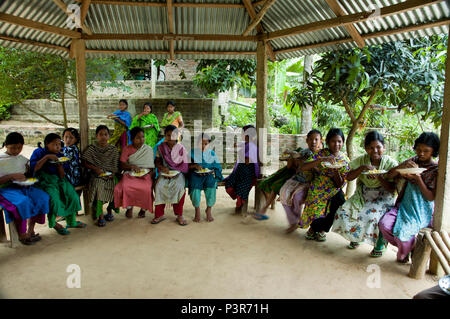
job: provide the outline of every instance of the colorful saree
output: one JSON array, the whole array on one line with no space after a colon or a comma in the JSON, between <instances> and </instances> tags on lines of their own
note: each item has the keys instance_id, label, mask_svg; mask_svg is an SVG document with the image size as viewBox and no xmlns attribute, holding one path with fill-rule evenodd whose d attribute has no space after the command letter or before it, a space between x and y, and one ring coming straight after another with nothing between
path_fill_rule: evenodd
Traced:
<instances>
[{"instance_id":1,"label":"colorful saree","mask_svg":"<svg viewBox=\"0 0 450 319\"><path fill-rule=\"evenodd\" d=\"M150 112L150 114L139 117L139 115L134 118L130 126L130 130L135 127L139 127L143 128L145 136L145 143L151 147L154 147L156 144L160 129L159 125L158 120L154 114ZM153 125L153 127L145 127L150 125Z\"/></svg>"}]
</instances>

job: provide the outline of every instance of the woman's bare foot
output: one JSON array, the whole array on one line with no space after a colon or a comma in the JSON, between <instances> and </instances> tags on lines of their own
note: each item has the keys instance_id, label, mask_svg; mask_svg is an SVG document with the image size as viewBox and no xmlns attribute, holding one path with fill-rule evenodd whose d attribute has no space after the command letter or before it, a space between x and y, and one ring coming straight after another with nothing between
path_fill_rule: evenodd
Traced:
<instances>
[{"instance_id":1,"label":"woman's bare foot","mask_svg":"<svg viewBox=\"0 0 450 319\"><path fill-rule=\"evenodd\" d=\"M145 210L141 209L138 214L138 218L145 218Z\"/></svg>"},{"instance_id":2,"label":"woman's bare foot","mask_svg":"<svg viewBox=\"0 0 450 319\"><path fill-rule=\"evenodd\" d=\"M206 219L209 223L210 222L214 221L214 217L213 219L211 212L211 207L207 207L206 212L205 210L206 214Z\"/></svg>"},{"instance_id":3,"label":"woman's bare foot","mask_svg":"<svg viewBox=\"0 0 450 319\"><path fill-rule=\"evenodd\" d=\"M127 208L126 215L127 218L132 218L132 213L133 215L132 208L128 209Z\"/></svg>"},{"instance_id":4,"label":"woman's bare foot","mask_svg":"<svg viewBox=\"0 0 450 319\"><path fill-rule=\"evenodd\" d=\"M287 231L284 231L288 234L291 233L297 229L297 227L298 229L297 224L292 224L294 225L290 225L290 227L285 230Z\"/></svg>"},{"instance_id":5,"label":"woman's bare foot","mask_svg":"<svg viewBox=\"0 0 450 319\"><path fill-rule=\"evenodd\" d=\"M195 216L193 220L195 222L200 222L201 220L200 207L195 207Z\"/></svg>"},{"instance_id":6,"label":"woman's bare foot","mask_svg":"<svg viewBox=\"0 0 450 319\"><path fill-rule=\"evenodd\" d=\"M182 226L188 225L187 224L187 223L185 219L184 220L183 216L178 216L177 219L178 224Z\"/></svg>"}]
</instances>

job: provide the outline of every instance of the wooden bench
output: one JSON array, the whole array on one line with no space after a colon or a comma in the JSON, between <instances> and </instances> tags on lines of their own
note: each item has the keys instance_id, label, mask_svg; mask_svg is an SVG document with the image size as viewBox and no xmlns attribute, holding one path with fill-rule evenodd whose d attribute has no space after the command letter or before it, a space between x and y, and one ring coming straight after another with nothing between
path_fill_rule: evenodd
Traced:
<instances>
[{"instance_id":1,"label":"wooden bench","mask_svg":"<svg viewBox=\"0 0 450 319\"><path fill-rule=\"evenodd\" d=\"M450 275L450 241L448 233L445 231L438 232L428 228L424 228L419 233L416 239L416 244L412 258L412 264L408 276L415 279L422 279L424 276L427 269L430 258L432 252L436 255L446 274Z\"/></svg>"},{"instance_id":2,"label":"wooden bench","mask_svg":"<svg viewBox=\"0 0 450 319\"><path fill-rule=\"evenodd\" d=\"M5 214L6 213L0 206L0 242L4 242L9 242L11 248L16 248L19 244L19 237L17 229L15 224L13 221L8 224L5 223L4 213ZM9 241L8 241L7 236L7 227L9 231Z\"/></svg>"}]
</instances>

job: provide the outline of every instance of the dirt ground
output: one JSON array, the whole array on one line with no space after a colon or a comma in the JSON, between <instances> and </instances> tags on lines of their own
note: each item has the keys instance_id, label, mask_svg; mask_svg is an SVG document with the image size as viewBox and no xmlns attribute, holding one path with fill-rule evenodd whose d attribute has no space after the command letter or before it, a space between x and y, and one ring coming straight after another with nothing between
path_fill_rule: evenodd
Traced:
<instances>
[{"instance_id":1,"label":"dirt ground","mask_svg":"<svg viewBox=\"0 0 450 319\"><path fill-rule=\"evenodd\" d=\"M330 233L325 243L304 240L305 230L298 230L288 236L284 232L287 222L281 203L277 203L275 210L269 210L270 220L245 222L242 216L234 214L234 204L222 188L218 192L216 205L213 210L214 222L193 223L194 211L189 199L185 203L185 216L190 225L182 227L175 223L175 218L171 210L166 210L167 220L157 225L150 225L152 214L147 213L146 219L137 219L137 208L132 219L126 219L122 210L115 220L102 229L95 226L90 216L80 216L79 220L89 223L87 229L73 229L68 237L59 235L45 225L40 225L36 228L42 237L42 241L33 246L21 246L13 249L4 244L0 244L0 297L7 298L275 298L410 298L418 292L436 285L438 279L428 275L422 280L415 280L408 277L409 265L396 264L394 251L391 247L383 257L376 259L368 257L371 246L363 245L355 251L346 248L347 242L337 234ZM67 278L72 274L66 271L70 264L77 264L81 270L81 288L67 288ZM370 271L372 263L380 267L380 288L371 288L366 284L375 274ZM253 199L249 207L253 208ZM24 155L29 156L26 149Z\"/></svg>"}]
</instances>

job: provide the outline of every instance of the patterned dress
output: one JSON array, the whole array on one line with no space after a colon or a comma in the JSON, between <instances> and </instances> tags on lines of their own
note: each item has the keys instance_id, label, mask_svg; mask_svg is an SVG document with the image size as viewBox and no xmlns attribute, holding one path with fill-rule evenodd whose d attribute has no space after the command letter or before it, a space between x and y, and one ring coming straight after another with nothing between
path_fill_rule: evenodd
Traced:
<instances>
[{"instance_id":1,"label":"patterned dress","mask_svg":"<svg viewBox=\"0 0 450 319\"><path fill-rule=\"evenodd\" d=\"M361 174L358 178L357 183L357 188L354 195L337 211L333 227L333 231L338 233L351 242L363 242L375 246L379 237L378 223L380 219L386 211L393 207L396 198L395 193L392 193L385 189L377 179L370 179L365 175ZM371 165L370 158L367 154L352 161L350 165L352 170L357 169L363 165ZM388 156L383 156L380 165L378 169L387 171L399 164Z\"/></svg>"},{"instance_id":2,"label":"patterned dress","mask_svg":"<svg viewBox=\"0 0 450 319\"><path fill-rule=\"evenodd\" d=\"M80 185L81 179L80 157L78 148L75 144L62 149L63 156L70 158L70 160L64 166L65 176L74 187Z\"/></svg>"},{"instance_id":3,"label":"patterned dress","mask_svg":"<svg viewBox=\"0 0 450 319\"><path fill-rule=\"evenodd\" d=\"M329 199L330 199L340 191L345 184L338 188L336 187L332 177L332 170L324 167L323 165L319 165L313 180L311 181L305 203L305 207L299 222L299 228L307 228L315 220L326 215L327 204ZM348 157L342 153L336 156L336 161L343 161L347 164L338 170L345 179L350 170ZM322 158L331 156L331 152L326 148L311 156L306 162L314 161Z\"/></svg>"}]
</instances>

